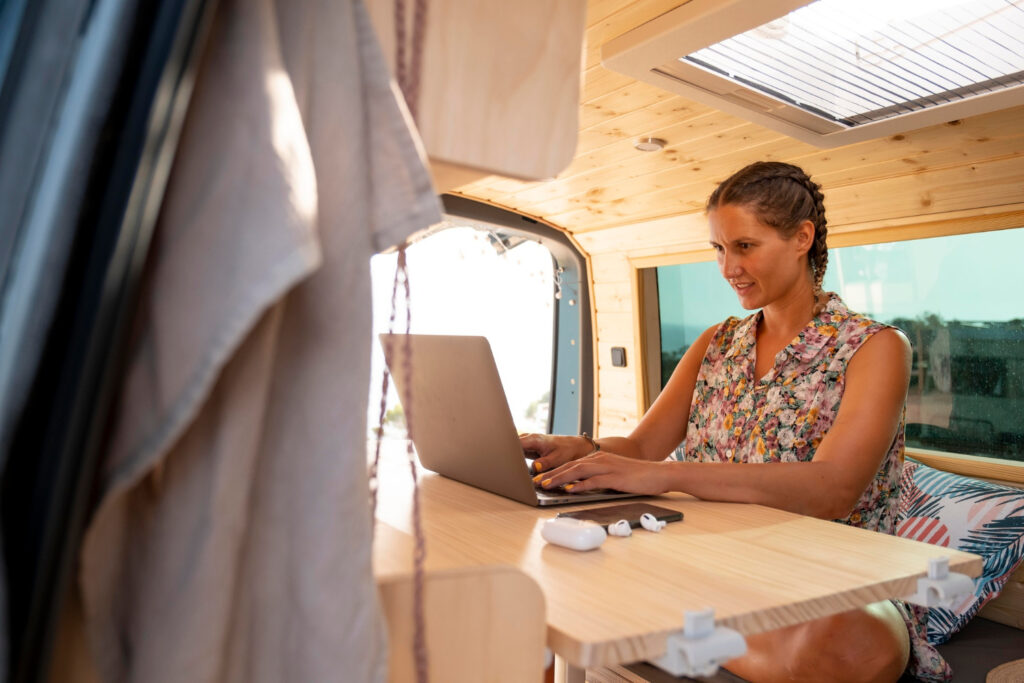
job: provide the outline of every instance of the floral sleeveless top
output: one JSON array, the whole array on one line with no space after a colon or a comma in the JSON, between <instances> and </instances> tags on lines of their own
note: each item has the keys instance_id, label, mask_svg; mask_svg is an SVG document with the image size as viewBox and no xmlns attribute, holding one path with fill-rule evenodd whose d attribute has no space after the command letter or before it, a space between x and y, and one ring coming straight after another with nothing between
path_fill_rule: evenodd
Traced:
<instances>
[{"instance_id":1,"label":"floral sleeveless top","mask_svg":"<svg viewBox=\"0 0 1024 683\"><path fill-rule=\"evenodd\" d=\"M686 461L752 463L809 461L836 419L844 390L847 364L854 354L870 337L888 326L850 312L838 296L832 294L823 311L775 357L773 366L763 378L754 377L756 329L763 315L762 311L742 319L732 317L723 322L710 341L697 377L685 442L684 456ZM835 521L888 534L895 533L904 446L904 423L902 417L897 433L876 474L847 517ZM952 674L946 662L925 639L926 610L894 601L907 623L911 641L911 657L908 672L924 680L945 681Z\"/></svg>"}]
</instances>

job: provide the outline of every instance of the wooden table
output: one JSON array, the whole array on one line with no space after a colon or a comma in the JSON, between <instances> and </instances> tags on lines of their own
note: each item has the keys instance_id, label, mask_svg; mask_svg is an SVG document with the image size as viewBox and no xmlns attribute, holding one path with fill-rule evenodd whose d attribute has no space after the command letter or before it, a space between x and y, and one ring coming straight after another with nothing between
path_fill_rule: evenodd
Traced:
<instances>
[{"instance_id":1,"label":"wooden table","mask_svg":"<svg viewBox=\"0 0 1024 683\"><path fill-rule=\"evenodd\" d=\"M717 623L748 635L844 611L888 598L913 594L918 578L926 575L929 558L948 557L950 570L977 577L983 565L978 556L755 505L705 502L680 494L637 499L683 511L685 518L658 533L636 530L630 538L609 537L599 549L582 553L546 543L539 534L543 521L561 511L579 507L533 508L427 472L420 474L422 516L427 545L427 570L498 564L515 565L539 583L546 599L547 645L569 665L580 669L644 660L664 654L667 635L682 628L684 611L713 608ZM375 564L378 577L409 571L412 565L411 479L406 462L382 463Z\"/></svg>"}]
</instances>

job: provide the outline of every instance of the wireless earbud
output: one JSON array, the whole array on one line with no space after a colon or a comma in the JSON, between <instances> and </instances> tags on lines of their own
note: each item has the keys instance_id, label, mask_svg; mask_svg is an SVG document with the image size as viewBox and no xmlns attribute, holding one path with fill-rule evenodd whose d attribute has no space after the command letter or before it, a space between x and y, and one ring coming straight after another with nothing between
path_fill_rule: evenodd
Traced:
<instances>
[{"instance_id":1,"label":"wireless earbud","mask_svg":"<svg viewBox=\"0 0 1024 683\"><path fill-rule=\"evenodd\" d=\"M607 530L609 535L616 536L627 537L631 535L632 531L630 523L626 519L622 519L614 523L608 525Z\"/></svg>"},{"instance_id":2,"label":"wireless earbud","mask_svg":"<svg viewBox=\"0 0 1024 683\"><path fill-rule=\"evenodd\" d=\"M656 519L651 513L644 513L640 519L641 526L645 529L655 532L659 532L666 526L667 522Z\"/></svg>"}]
</instances>

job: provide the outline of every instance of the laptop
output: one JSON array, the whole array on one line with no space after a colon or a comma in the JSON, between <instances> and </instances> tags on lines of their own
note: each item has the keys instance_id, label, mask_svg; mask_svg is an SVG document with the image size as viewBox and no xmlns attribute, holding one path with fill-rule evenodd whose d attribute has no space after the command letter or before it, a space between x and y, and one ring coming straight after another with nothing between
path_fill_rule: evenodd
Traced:
<instances>
[{"instance_id":1,"label":"laptop","mask_svg":"<svg viewBox=\"0 0 1024 683\"><path fill-rule=\"evenodd\" d=\"M452 479L533 506L568 504L632 497L642 495L609 490L578 493L540 490L534 485L526 456L521 446L488 340L480 336L380 334L380 341L404 410L410 422L410 434L422 467ZM406 372L407 349L412 352L408 377Z\"/></svg>"}]
</instances>

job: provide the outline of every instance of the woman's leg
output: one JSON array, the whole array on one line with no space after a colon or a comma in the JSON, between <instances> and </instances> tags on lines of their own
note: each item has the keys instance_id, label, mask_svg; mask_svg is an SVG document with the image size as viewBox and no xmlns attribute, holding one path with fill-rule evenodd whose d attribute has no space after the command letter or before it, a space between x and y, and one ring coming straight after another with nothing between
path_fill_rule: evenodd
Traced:
<instances>
[{"instance_id":1,"label":"woman's leg","mask_svg":"<svg viewBox=\"0 0 1024 683\"><path fill-rule=\"evenodd\" d=\"M909 658L910 644L905 622L890 601L884 601L859 609L789 627L747 637L748 653L731 661L724 668L754 683L799 682L813 682L828 681L837 683L894 682L901 676Z\"/></svg>"}]
</instances>

